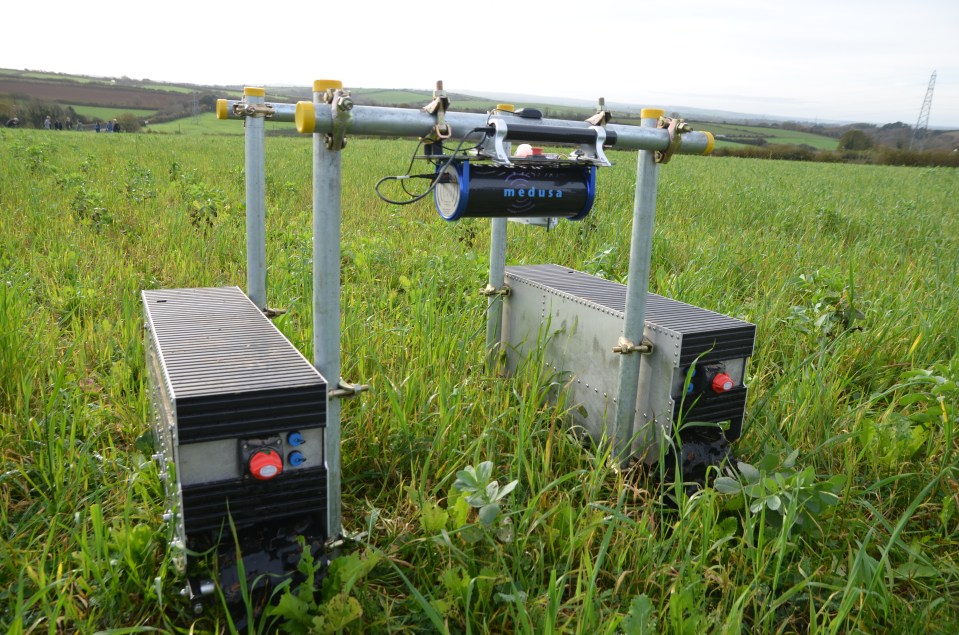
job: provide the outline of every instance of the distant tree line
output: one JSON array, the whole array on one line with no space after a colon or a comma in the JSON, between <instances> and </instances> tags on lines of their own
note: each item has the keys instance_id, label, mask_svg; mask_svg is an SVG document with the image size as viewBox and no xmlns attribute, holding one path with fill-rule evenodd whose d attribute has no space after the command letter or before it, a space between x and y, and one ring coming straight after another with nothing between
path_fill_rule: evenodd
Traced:
<instances>
[{"instance_id":1,"label":"distant tree line","mask_svg":"<svg viewBox=\"0 0 959 635\"><path fill-rule=\"evenodd\" d=\"M887 165L936 167L959 167L959 151L947 150L912 151L904 149L871 146L867 149L852 149L820 150L804 145L769 144L762 146L753 146L738 148L717 148L711 156L718 156L798 161L835 162Z\"/></svg>"},{"instance_id":2,"label":"distant tree line","mask_svg":"<svg viewBox=\"0 0 959 635\"><path fill-rule=\"evenodd\" d=\"M712 155L781 160L831 162L846 162L870 164L914 166L938 166L959 167L959 133L947 131L926 131L920 134L918 148L910 150L910 145L913 140L913 127L902 122L889 123L881 126L867 123L857 123L840 126L811 125L798 122L786 122L768 125L770 127L829 136L837 139L836 150L821 150L805 145L791 145L770 143L761 138L743 139L725 137L742 144L752 143L752 147L725 147L716 149Z\"/></svg>"},{"instance_id":3,"label":"distant tree line","mask_svg":"<svg viewBox=\"0 0 959 635\"><path fill-rule=\"evenodd\" d=\"M79 117L72 107L44 101L24 96L17 95L0 100L0 127L9 120L15 118L19 120L19 127L36 128L43 128L43 122L48 115L55 121L66 122L68 118L72 121L77 121Z\"/></svg>"},{"instance_id":4,"label":"distant tree line","mask_svg":"<svg viewBox=\"0 0 959 635\"><path fill-rule=\"evenodd\" d=\"M187 101L183 101L162 109L150 116L150 123L163 123L185 118L193 115L192 103ZM197 99L198 113L209 112L215 111L217 96L212 93L202 93Z\"/></svg>"},{"instance_id":5,"label":"distant tree line","mask_svg":"<svg viewBox=\"0 0 959 635\"><path fill-rule=\"evenodd\" d=\"M65 125L68 120L74 123L94 125L98 122L104 123L105 119L80 115L72 106L68 106L23 95L14 95L9 97L0 98L0 126L4 125L8 120L15 118L19 119L19 127L40 129L44 128L44 121L48 115L54 122L58 120ZM120 129L125 132L135 132L141 129L141 122L134 113L125 112L114 117L120 125Z\"/></svg>"}]
</instances>

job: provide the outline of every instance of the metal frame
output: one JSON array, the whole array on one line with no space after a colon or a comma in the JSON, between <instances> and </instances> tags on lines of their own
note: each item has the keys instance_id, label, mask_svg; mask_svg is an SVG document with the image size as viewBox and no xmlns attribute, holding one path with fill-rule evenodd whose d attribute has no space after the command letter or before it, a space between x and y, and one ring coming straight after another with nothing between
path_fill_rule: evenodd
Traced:
<instances>
[{"instance_id":1,"label":"metal frame","mask_svg":"<svg viewBox=\"0 0 959 635\"><path fill-rule=\"evenodd\" d=\"M250 114L245 117L245 182L247 203L246 210L247 256L247 280L248 296L255 305L262 310L267 309L266 292L265 204L265 167L264 150L265 130L264 119L265 113L262 109L265 99L263 89L248 89L244 91Z\"/></svg>"},{"instance_id":2,"label":"metal frame","mask_svg":"<svg viewBox=\"0 0 959 635\"><path fill-rule=\"evenodd\" d=\"M353 105L350 109L349 121L345 129L346 134L388 138L417 138L429 136L436 124L436 117L420 109ZM334 126L335 113L325 108L316 109L311 102L302 101L296 104L280 103L265 103L269 121L294 123L301 133L330 133ZM664 128L615 124L607 124L605 128L607 136L606 145L618 150L642 150L665 151L670 147L670 132ZM450 111L445 113L445 119L451 130L451 139L462 139L475 129L488 127L490 116L485 114ZM680 154L710 154L714 141L712 135L701 131L683 132ZM587 122L553 119L527 120L505 111L498 111L496 117L514 117L525 125L540 127L558 127L588 130L593 126ZM242 119L247 117L247 102L240 100L220 100L216 110L220 119Z\"/></svg>"},{"instance_id":3,"label":"metal frame","mask_svg":"<svg viewBox=\"0 0 959 635\"><path fill-rule=\"evenodd\" d=\"M270 103L248 96L243 100L218 100L217 114L220 119L247 119L248 210L262 192L249 174L263 166L262 132L257 131L265 117L273 121L294 123L300 133L313 134L313 180L314 318L313 322L314 366L339 388L332 392L327 417L326 453L330 488L328 525L330 538L341 536L340 407L337 397L354 392L340 380L340 297L341 154L346 134L391 138L430 138L441 124L451 139L463 139L479 128L500 130L497 147L508 158L507 134L512 120L527 134L548 134L548 130L570 130L567 136L579 138L582 132L594 132L596 141L579 147L586 162L609 165L602 146L639 151L624 329L617 348L623 353L619 369L619 392L614 429L609 432L614 458L624 461L628 456L636 405L642 343L658 176L657 163L672 154L710 154L713 144L712 134L682 130L681 145L674 126L662 127L662 111L644 110L641 127L616 124L597 126L595 121L580 122L551 119L526 119L498 108L496 116L440 110L355 106L339 81L319 80L314 83L313 101L294 104ZM487 350L489 363L494 367L500 354L505 286L507 218L492 218L488 287L484 292L488 297ZM248 233L248 254L265 253L264 232L256 228ZM251 298L266 286L253 277L260 264L249 258Z\"/></svg>"},{"instance_id":4,"label":"metal frame","mask_svg":"<svg viewBox=\"0 0 959 635\"><path fill-rule=\"evenodd\" d=\"M613 456L621 460L625 459L629 451L635 414L641 356L628 348L639 346L643 338L656 199L658 188L658 168L653 149L641 149L639 152L633 214L630 257L627 284L627 296L621 347L625 344L619 371L619 401L616 408L615 425L611 435L613 442ZM644 129L655 128L661 115L661 111L644 111L642 121Z\"/></svg>"},{"instance_id":5,"label":"metal frame","mask_svg":"<svg viewBox=\"0 0 959 635\"><path fill-rule=\"evenodd\" d=\"M337 388L340 383L340 286L341 184L342 139L327 139L319 132L313 135L313 331L314 365ZM341 404L332 394L328 404L325 454L327 463L329 495L328 518L328 539L342 536L341 509L340 442L341 438L340 420ZM343 103L343 92L334 90L331 94L314 85L313 105L318 109L337 110Z\"/></svg>"}]
</instances>

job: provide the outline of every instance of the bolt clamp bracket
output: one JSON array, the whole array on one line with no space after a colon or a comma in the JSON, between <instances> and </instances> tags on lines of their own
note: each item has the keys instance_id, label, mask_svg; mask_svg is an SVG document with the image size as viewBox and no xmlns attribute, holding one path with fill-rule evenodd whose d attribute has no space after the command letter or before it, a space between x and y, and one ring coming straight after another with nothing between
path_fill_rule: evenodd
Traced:
<instances>
[{"instance_id":1,"label":"bolt clamp bracket","mask_svg":"<svg viewBox=\"0 0 959 635\"><path fill-rule=\"evenodd\" d=\"M424 142L433 142L445 140L452 136L452 129L445 119L445 114L449 107L450 101L444 90L442 81L437 81L436 88L433 93L433 100L421 109L436 118L436 123L429 134L423 138Z\"/></svg>"},{"instance_id":2,"label":"bolt clamp bracket","mask_svg":"<svg viewBox=\"0 0 959 635\"><path fill-rule=\"evenodd\" d=\"M606 108L604 97L600 97L598 100L597 110L595 114L585 120L589 124L592 126L596 126L605 127L612 117L612 113Z\"/></svg>"},{"instance_id":3,"label":"bolt clamp bracket","mask_svg":"<svg viewBox=\"0 0 959 635\"><path fill-rule=\"evenodd\" d=\"M363 384L352 384L345 381L341 378L338 383L336 388L328 392L328 398L351 398L356 396L361 393L369 390L371 386Z\"/></svg>"},{"instance_id":4,"label":"bolt clamp bracket","mask_svg":"<svg viewBox=\"0 0 959 635\"><path fill-rule=\"evenodd\" d=\"M644 338L641 344L637 345L621 335L618 340L617 346L613 347L612 352L619 354L631 354L637 352L644 354L650 354L653 350L653 344L649 339Z\"/></svg>"},{"instance_id":5,"label":"bolt clamp bracket","mask_svg":"<svg viewBox=\"0 0 959 635\"><path fill-rule=\"evenodd\" d=\"M272 319L285 314L288 312L288 309L283 309L266 307L262 309L263 314L268 318Z\"/></svg>"},{"instance_id":6,"label":"bolt clamp bracket","mask_svg":"<svg viewBox=\"0 0 959 635\"><path fill-rule=\"evenodd\" d=\"M251 104L240 101L234 104L233 109L234 115L240 117L262 117L269 119L273 117L275 113L275 107L271 104L266 103L262 104Z\"/></svg>"},{"instance_id":7,"label":"bolt clamp bracket","mask_svg":"<svg viewBox=\"0 0 959 635\"><path fill-rule=\"evenodd\" d=\"M672 156L679 151L682 143L682 134L690 131L691 129L687 123L681 119L665 117L660 117L658 123L657 128L666 129L669 136L669 144L665 151L655 151L655 162L663 164L668 163Z\"/></svg>"},{"instance_id":8,"label":"bolt clamp bracket","mask_svg":"<svg viewBox=\"0 0 959 635\"><path fill-rule=\"evenodd\" d=\"M349 91L341 89L329 89L323 96L323 101L330 104L332 119L332 131L325 136L325 143L327 148L334 151L342 150L346 145L345 135L352 121L352 111L354 104Z\"/></svg>"},{"instance_id":9,"label":"bolt clamp bracket","mask_svg":"<svg viewBox=\"0 0 959 635\"><path fill-rule=\"evenodd\" d=\"M507 285L497 289L488 284L487 286L479 291L479 295L488 297L501 296L506 297L511 295L511 288Z\"/></svg>"}]
</instances>

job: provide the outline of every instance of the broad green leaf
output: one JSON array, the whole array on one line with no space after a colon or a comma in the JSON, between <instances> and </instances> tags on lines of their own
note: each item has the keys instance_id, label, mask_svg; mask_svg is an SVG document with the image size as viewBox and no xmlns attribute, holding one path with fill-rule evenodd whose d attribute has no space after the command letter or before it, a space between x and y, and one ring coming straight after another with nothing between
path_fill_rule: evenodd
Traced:
<instances>
[{"instance_id":1,"label":"broad green leaf","mask_svg":"<svg viewBox=\"0 0 959 635\"><path fill-rule=\"evenodd\" d=\"M467 502L473 507L479 508L489 503L485 491L476 493L466 498Z\"/></svg>"},{"instance_id":2,"label":"broad green leaf","mask_svg":"<svg viewBox=\"0 0 959 635\"><path fill-rule=\"evenodd\" d=\"M311 633L317 633L317 635L325 635L340 632L350 624L361 617L363 613L360 604L354 597L342 593L334 596L324 606L325 619L318 620L314 617L314 625Z\"/></svg>"},{"instance_id":3,"label":"broad green leaf","mask_svg":"<svg viewBox=\"0 0 959 635\"><path fill-rule=\"evenodd\" d=\"M431 503L426 503L421 510L421 524L425 532L432 535L437 533L446 527L449 517L449 513L437 504Z\"/></svg>"},{"instance_id":4,"label":"broad green leaf","mask_svg":"<svg viewBox=\"0 0 959 635\"><path fill-rule=\"evenodd\" d=\"M436 598L429 601L430 605L441 615L445 617L449 615L452 604L449 600L441 599Z\"/></svg>"},{"instance_id":5,"label":"broad green leaf","mask_svg":"<svg viewBox=\"0 0 959 635\"><path fill-rule=\"evenodd\" d=\"M306 628L311 624L312 620L310 613L311 606L307 602L302 600L291 593L284 593L280 598L276 605L270 609L270 615L282 617L287 623L288 632L295 634L303 633L307 632Z\"/></svg>"},{"instance_id":6,"label":"broad green leaf","mask_svg":"<svg viewBox=\"0 0 959 635\"><path fill-rule=\"evenodd\" d=\"M468 574L464 571L462 567L457 566L445 571L440 578L441 582L449 594L459 597L463 597L468 589L470 578Z\"/></svg>"},{"instance_id":7,"label":"broad green leaf","mask_svg":"<svg viewBox=\"0 0 959 635\"><path fill-rule=\"evenodd\" d=\"M920 402L928 401L930 399L929 395L922 393L912 393L904 396L899 399L899 405L905 407Z\"/></svg>"},{"instance_id":8,"label":"broad green leaf","mask_svg":"<svg viewBox=\"0 0 959 635\"><path fill-rule=\"evenodd\" d=\"M941 574L938 569L928 565L924 565L914 562L906 562L895 568L895 574L897 578L904 579L926 578L935 577Z\"/></svg>"},{"instance_id":9,"label":"broad green leaf","mask_svg":"<svg viewBox=\"0 0 959 635\"><path fill-rule=\"evenodd\" d=\"M476 477L478 484L483 484L488 482L492 476L493 464L491 461L484 461L476 468Z\"/></svg>"},{"instance_id":10,"label":"broad green leaf","mask_svg":"<svg viewBox=\"0 0 959 635\"><path fill-rule=\"evenodd\" d=\"M453 529L459 529L467 524L471 507L469 501L464 497L458 497L452 507L449 511L452 517L452 525Z\"/></svg>"},{"instance_id":11,"label":"broad green leaf","mask_svg":"<svg viewBox=\"0 0 959 635\"><path fill-rule=\"evenodd\" d=\"M713 484L714 488L719 492L723 494L734 494L742 492L742 486L738 480L725 476L721 476L716 478Z\"/></svg>"},{"instance_id":12,"label":"broad green leaf","mask_svg":"<svg viewBox=\"0 0 959 635\"><path fill-rule=\"evenodd\" d=\"M772 494L766 498L766 504L768 508L773 511L778 511L782 505L782 501L778 495Z\"/></svg>"},{"instance_id":13,"label":"broad green leaf","mask_svg":"<svg viewBox=\"0 0 959 635\"><path fill-rule=\"evenodd\" d=\"M457 479L453 486L460 492L475 492L479 487L475 470L472 466L468 466L463 470L457 472Z\"/></svg>"},{"instance_id":14,"label":"broad green leaf","mask_svg":"<svg viewBox=\"0 0 959 635\"><path fill-rule=\"evenodd\" d=\"M942 499L942 507L939 516L940 522L943 528L944 529L948 529L950 523L956 512L956 507L955 498L951 496L944 496Z\"/></svg>"},{"instance_id":15,"label":"broad green leaf","mask_svg":"<svg viewBox=\"0 0 959 635\"><path fill-rule=\"evenodd\" d=\"M467 544L475 544L484 538L483 530L479 526L472 524L468 524L463 526L459 534Z\"/></svg>"},{"instance_id":16,"label":"broad green leaf","mask_svg":"<svg viewBox=\"0 0 959 635\"><path fill-rule=\"evenodd\" d=\"M649 633L654 633L655 624L651 617L654 608L651 600L645 593L634 598L630 604L629 612L625 619L620 623L620 627L625 635L645 635Z\"/></svg>"},{"instance_id":17,"label":"broad green leaf","mask_svg":"<svg viewBox=\"0 0 959 635\"><path fill-rule=\"evenodd\" d=\"M514 480L500 488L498 499L502 499L514 490L518 484L518 480Z\"/></svg>"},{"instance_id":18,"label":"broad green leaf","mask_svg":"<svg viewBox=\"0 0 959 635\"><path fill-rule=\"evenodd\" d=\"M480 508L478 517L481 523L485 526L490 527L495 523L500 514L500 506L496 503L491 503Z\"/></svg>"},{"instance_id":19,"label":"broad green leaf","mask_svg":"<svg viewBox=\"0 0 959 635\"><path fill-rule=\"evenodd\" d=\"M502 542L507 544L512 542L515 536L515 531L513 526L512 519L507 517L502 519L497 529L496 536Z\"/></svg>"},{"instance_id":20,"label":"broad green leaf","mask_svg":"<svg viewBox=\"0 0 959 635\"><path fill-rule=\"evenodd\" d=\"M789 454L783 462L782 465L783 468L790 469L794 467L799 454L799 450L795 449Z\"/></svg>"},{"instance_id":21,"label":"broad green leaf","mask_svg":"<svg viewBox=\"0 0 959 635\"><path fill-rule=\"evenodd\" d=\"M738 462L737 467L739 471L743 476L747 483L754 483L760 479L760 472L753 466L744 462Z\"/></svg>"},{"instance_id":22,"label":"broad green leaf","mask_svg":"<svg viewBox=\"0 0 959 635\"><path fill-rule=\"evenodd\" d=\"M330 561L329 573L323 582L324 596L328 597L336 593L348 593L355 583L364 578L380 561L383 557L378 553L366 551L361 554L353 552Z\"/></svg>"}]
</instances>

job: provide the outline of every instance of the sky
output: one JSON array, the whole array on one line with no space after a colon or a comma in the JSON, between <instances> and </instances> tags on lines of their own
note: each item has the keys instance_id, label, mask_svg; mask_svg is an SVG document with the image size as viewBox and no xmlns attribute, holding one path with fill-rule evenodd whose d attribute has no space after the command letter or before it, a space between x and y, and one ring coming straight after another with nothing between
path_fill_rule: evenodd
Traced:
<instances>
[{"instance_id":1,"label":"sky","mask_svg":"<svg viewBox=\"0 0 959 635\"><path fill-rule=\"evenodd\" d=\"M440 78L449 92L558 97L655 107L705 109L809 120L916 124L933 70L938 72L929 126L959 128L959 0L868 1L692 0L683 3L612 0L588 2L524 0L516 3L340 1L237 3L173 0L157 3L135 3L106 0L87 6L55 0L50 4L8 3L0 18L0 67L214 85L311 86L314 79L340 79L346 87L431 89Z\"/></svg>"}]
</instances>

